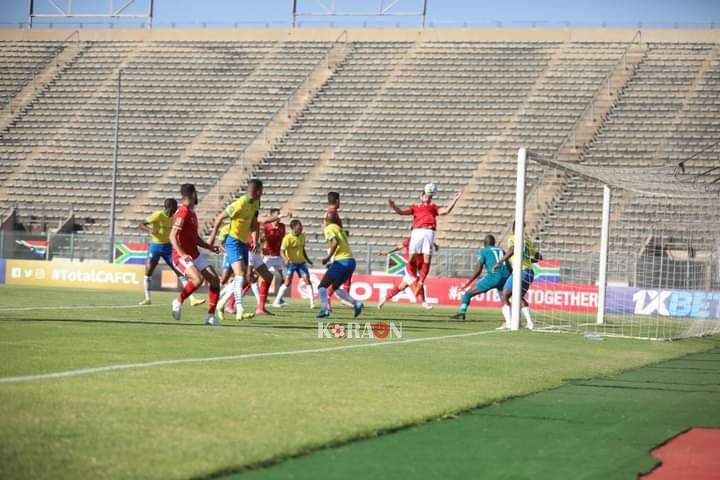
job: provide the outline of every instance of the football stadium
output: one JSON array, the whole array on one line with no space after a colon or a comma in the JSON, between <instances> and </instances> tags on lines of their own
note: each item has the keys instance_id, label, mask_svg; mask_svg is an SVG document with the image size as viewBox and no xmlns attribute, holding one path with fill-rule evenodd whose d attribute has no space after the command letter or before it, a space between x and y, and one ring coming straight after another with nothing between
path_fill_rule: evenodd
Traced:
<instances>
[{"instance_id":1,"label":"football stadium","mask_svg":"<svg viewBox=\"0 0 720 480\"><path fill-rule=\"evenodd\" d=\"M714 1L640 0L629 1L305 0L250 2L175 0L4 0L0 7L0 479L586 479L707 480L720 478L720 31L720 4Z\"/></svg>"}]
</instances>

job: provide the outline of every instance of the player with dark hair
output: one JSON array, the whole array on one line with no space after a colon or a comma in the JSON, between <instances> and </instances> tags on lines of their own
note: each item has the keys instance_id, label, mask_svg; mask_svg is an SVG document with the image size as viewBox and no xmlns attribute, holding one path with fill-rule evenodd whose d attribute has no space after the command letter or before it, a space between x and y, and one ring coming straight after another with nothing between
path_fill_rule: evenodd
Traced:
<instances>
[{"instance_id":1,"label":"player with dark hair","mask_svg":"<svg viewBox=\"0 0 720 480\"><path fill-rule=\"evenodd\" d=\"M263 262L271 273L275 276L278 282L277 284L281 285L285 283L284 268L285 270L285 262L281 254L281 245L283 240L286 235L286 225L278 218L276 221L263 224L261 232L262 236L263 254ZM279 216L281 210L277 208L272 208L269 212L270 216ZM279 304L276 300L272 305L278 307L286 304L279 296L281 300Z\"/></svg>"},{"instance_id":2,"label":"player with dark hair","mask_svg":"<svg viewBox=\"0 0 720 480\"><path fill-rule=\"evenodd\" d=\"M286 266L285 282L280 286L273 306L279 306L283 296L289 287L294 273L298 278L304 280L309 290L310 294L309 298L310 308L314 308L313 289L308 270L307 265L313 265L307 254L306 247L306 239L301 221L297 219L293 219L290 223L291 232L287 233L283 239L280 250Z\"/></svg>"},{"instance_id":3,"label":"player with dark hair","mask_svg":"<svg viewBox=\"0 0 720 480\"><path fill-rule=\"evenodd\" d=\"M522 242L522 261L521 284L521 312L526 321L526 325L529 330L534 330L534 325L529 308L529 305L525 298L526 294L534 280L534 273L532 264L542 260L542 256L538 251L534 242L526 237ZM511 275L506 281L502 292L503 312L504 322L497 330L509 329L511 324L511 308L512 286L513 280ZM513 233L507 240L508 247L504 256L500 259L500 263L507 262L512 266L512 261L515 251L516 238L514 237L515 225L514 221L512 227ZM493 268L493 272L501 267L497 264Z\"/></svg>"},{"instance_id":4,"label":"player with dark hair","mask_svg":"<svg viewBox=\"0 0 720 480\"><path fill-rule=\"evenodd\" d=\"M327 195L327 207L323 222L323 229L327 224L329 215L335 215L337 219L337 224L340 228L345 229L344 225L339 213L340 205L340 192L330 191ZM350 292L352 281L352 275L350 275L342 286L346 292ZM332 286L328 288L328 303L329 309L332 309L332 303L331 299L335 289ZM349 237L349 232L344 229L345 234Z\"/></svg>"},{"instance_id":5,"label":"player with dark hair","mask_svg":"<svg viewBox=\"0 0 720 480\"><path fill-rule=\"evenodd\" d=\"M198 247L218 253L220 248L204 241L198 234L198 221L194 209L198 202L197 192L193 184L182 184L181 189L182 203L173 216L173 225L169 238L173 248L172 257L174 267L187 278L187 283L172 304L172 315L176 320L180 320L182 303L200 286L204 279L209 285L208 306L208 313L206 324L216 326L220 324L215 315L216 306L218 299L220 282L216 271L200 254Z\"/></svg>"},{"instance_id":6,"label":"player with dark hair","mask_svg":"<svg viewBox=\"0 0 720 480\"><path fill-rule=\"evenodd\" d=\"M248 269L251 258L256 271L265 279L265 283L260 286L260 301L256 313L264 314L268 312L264 309L263 298L267 298L267 293L272 276L262 262L261 258L253 251L251 256L249 244L252 235L254 240L258 240L260 223L276 221L280 216L258 217L263 189L263 183L258 179L249 179L247 187L247 193L235 200L216 216L209 242L213 244L221 224L228 218L230 219L230 231L225 241L227 256L235 277L231 286L225 288L219 302L222 317L222 310L230 295L234 295L236 306L236 320L243 320L244 310L242 302L244 285L249 282ZM255 243L253 250L257 248Z\"/></svg>"},{"instance_id":7,"label":"player with dark hair","mask_svg":"<svg viewBox=\"0 0 720 480\"><path fill-rule=\"evenodd\" d=\"M456 192L447 208L442 208L432 202L435 186L427 183L421 196L421 203L400 209L392 198L388 199L388 206L399 215L413 215L412 229L409 247L410 258L409 263L414 265L417 255L423 255L423 263L419 275L416 290L420 291L424 288L424 284L430 270L433 245L437 226L437 217L447 215L451 213L462 194L462 190Z\"/></svg>"},{"instance_id":8,"label":"player with dark hair","mask_svg":"<svg viewBox=\"0 0 720 480\"><path fill-rule=\"evenodd\" d=\"M324 236L329 245L328 255L322 261L323 265L330 264L318 287L318 293L321 303L321 310L317 318L324 318L330 315L328 300L328 287L333 287L339 298L353 305L355 317L359 316L363 309L364 305L355 299L341 287L354 272L356 264L350 249L346 232L338 224L339 218L337 213L327 213L325 219Z\"/></svg>"},{"instance_id":9,"label":"player with dark hair","mask_svg":"<svg viewBox=\"0 0 720 480\"><path fill-rule=\"evenodd\" d=\"M147 258L145 265L144 290L145 298L138 304L143 305L152 305L150 291L152 275L161 258L174 272L177 276L183 288L184 288L187 282L186 278L174 268L172 261L172 247L169 238L172 227L172 218L178 207L177 201L173 198L167 198L164 202L164 208L156 211L149 215L143 222L139 224L138 228L150 234L150 239ZM191 305L195 306L204 303L206 299L198 299L191 295L190 297Z\"/></svg>"},{"instance_id":10,"label":"player with dark hair","mask_svg":"<svg viewBox=\"0 0 720 480\"><path fill-rule=\"evenodd\" d=\"M462 298L459 312L451 318L455 320L464 320L471 300L475 296L496 289L501 293L506 282L509 277L511 278L511 269L506 261L501 261L505 253L501 248L495 246L497 241L493 235L487 235L484 240L484 246L478 252L478 267L474 274L466 283L462 288L465 292ZM484 269L487 273L475 285L471 290L467 288L482 275Z\"/></svg>"}]
</instances>

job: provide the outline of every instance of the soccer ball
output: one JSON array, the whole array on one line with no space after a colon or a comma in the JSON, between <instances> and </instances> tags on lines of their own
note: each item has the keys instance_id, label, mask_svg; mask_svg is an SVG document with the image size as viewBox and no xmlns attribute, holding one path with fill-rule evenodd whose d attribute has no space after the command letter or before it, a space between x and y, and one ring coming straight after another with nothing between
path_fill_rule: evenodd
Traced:
<instances>
[{"instance_id":1,"label":"soccer ball","mask_svg":"<svg viewBox=\"0 0 720 480\"><path fill-rule=\"evenodd\" d=\"M427 183L424 187L424 193L428 195L432 195L435 193L436 189L436 187L434 183Z\"/></svg>"}]
</instances>

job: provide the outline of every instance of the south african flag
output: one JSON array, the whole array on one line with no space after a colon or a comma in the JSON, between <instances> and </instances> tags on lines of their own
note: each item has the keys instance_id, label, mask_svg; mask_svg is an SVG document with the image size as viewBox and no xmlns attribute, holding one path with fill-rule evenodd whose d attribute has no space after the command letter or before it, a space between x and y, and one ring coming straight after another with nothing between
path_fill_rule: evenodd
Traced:
<instances>
[{"instance_id":1,"label":"south african flag","mask_svg":"<svg viewBox=\"0 0 720 480\"><path fill-rule=\"evenodd\" d=\"M393 253L387 256L387 260L386 273L393 275L403 275L405 271L407 261L405 257L397 253Z\"/></svg>"},{"instance_id":2,"label":"south african flag","mask_svg":"<svg viewBox=\"0 0 720 480\"><path fill-rule=\"evenodd\" d=\"M16 240L17 244L25 247L35 254L40 257L45 257L46 255L48 243L47 240Z\"/></svg>"},{"instance_id":3,"label":"south african flag","mask_svg":"<svg viewBox=\"0 0 720 480\"><path fill-rule=\"evenodd\" d=\"M114 264L144 264L146 259L148 246L146 243L134 242L116 242L115 247Z\"/></svg>"},{"instance_id":4,"label":"south african flag","mask_svg":"<svg viewBox=\"0 0 720 480\"><path fill-rule=\"evenodd\" d=\"M534 277L534 282L556 283L560 283L560 261L554 260L543 260L533 265Z\"/></svg>"}]
</instances>

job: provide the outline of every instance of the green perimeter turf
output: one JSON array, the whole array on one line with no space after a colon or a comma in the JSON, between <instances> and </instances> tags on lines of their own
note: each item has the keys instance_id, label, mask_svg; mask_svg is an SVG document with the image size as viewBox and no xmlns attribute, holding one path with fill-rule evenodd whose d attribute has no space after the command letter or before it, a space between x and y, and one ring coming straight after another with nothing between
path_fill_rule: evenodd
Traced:
<instances>
[{"instance_id":1,"label":"green perimeter turf","mask_svg":"<svg viewBox=\"0 0 720 480\"><path fill-rule=\"evenodd\" d=\"M364 478L405 479L409 478L438 479L632 479L651 470L658 463L649 452L670 438L692 427L720 427L720 349L715 349L627 372L619 376L593 380L576 380L556 389L476 410L452 420L434 422L377 438L325 450L266 469L229 476L224 480L279 479L349 479Z\"/></svg>"},{"instance_id":2,"label":"green perimeter turf","mask_svg":"<svg viewBox=\"0 0 720 480\"><path fill-rule=\"evenodd\" d=\"M614 339L593 343L578 335L494 332L499 312L472 310L466 323L447 322L452 310L439 308L428 314L415 307L388 306L381 313L370 307L360 320L403 322L404 340L472 333L481 335L393 345L390 341L318 339L315 314L300 300L277 315L218 328L203 327L204 307L186 307L182 323L169 319L170 294L156 294L154 307L100 308L131 305L140 300L137 294L0 286L0 377L160 360L300 350L377 343L382 347L165 366L0 385L0 478L189 478L237 470L449 415L483 405L560 386L564 379L605 375L717 346L717 339L693 339L672 343ZM348 321L353 317L349 309L337 308L333 321ZM91 308L55 309L51 307L79 305Z\"/></svg>"}]
</instances>

